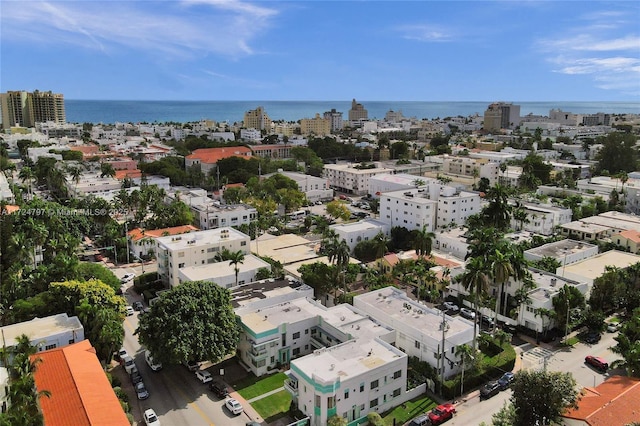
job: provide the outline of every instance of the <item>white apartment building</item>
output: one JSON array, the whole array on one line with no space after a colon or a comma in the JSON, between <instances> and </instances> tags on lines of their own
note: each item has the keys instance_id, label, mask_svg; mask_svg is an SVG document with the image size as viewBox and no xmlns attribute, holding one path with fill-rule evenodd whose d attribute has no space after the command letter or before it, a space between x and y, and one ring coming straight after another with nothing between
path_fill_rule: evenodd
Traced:
<instances>
[{"instance_id":1,"label":"white apartment building","mask_svg":"<svg viewBox=\"0 0 640 426\"><path fill-rule=\"evenodd\" d=\"M254 129L241 129L240 132L240 138L243 140L257 142L261 141L263 138L261 133L260 130Z\"/></svg>"},{"instance_id":2,"label":"white apartment building","mask_svg":"<svg viewBox=\"0 0 640 426\"><path fill-rule=\"evenodd\" d=\"M381 233L389 237L390 227L387 223L373 219L366 219L355 222L331 225L329 228L337 234L339 238L346 241L352 252L357 244L362 241L366 241L374 239L379 233Z\"/></svg>"},{"instance_id":3,"label":"white apartment building","mask_svg":"<svg viewBox=\"0 0 640 426\"><path fill-rule=\"evenodd\" d=\"M288 291L292 295L285 300L269 304L264 300L242 306L236 309L242 329L238 350L242 362L259 376L280 365L290 365L284 385L301 411L310 417L312 425L326 425L329 418L335 415L344 417L350 422L363 419L371 411L384 412L410 399L415 394L406 392L407 380L407 355L392 346L394 331L351 306L344 304L328 308L308 297ZM417 391L424 392L424 386Z\"/></svg>"},{"instance_id":4,"label":"white apartment building","mask_svg":"<svg viewBox=\"0 0 640 426\"><path fill-rule=\"evenodd\" d=\"M77 182L70 178L67 179L65 183L70 195L75 198L83 198L92 195L100 197L114 191L118 191L122 188L122 184L119 180L109 176L101 177L100 173L83 173L79 180Z\"/></svg>"},{"instance_id":5,"label":"white apartment building","mask_svg":"<svg viewBox=\"0 0 640 426\"><path fill-rule=\"evenodd\" d=\"M442 170L444 173L462 176L473 177L478 180L482 178L488 179L491 186L493 186L498 182L499 174L500 174L499 163L483 158L471 158L467 156L461 157L455 157L445 156L443 162Z\"/></svg>"},{"instance_id":6,"label":"white apartment building","mask_svg":"<svg viewBox=\"0 0 640 426\"><path fill-rule=\"evenodd\" d=\"M236 286L235 266L228 261L218 262L219 263L193 266L189 266L179 269L179 280L180 284L187 281L208 281L224 288L231 288ZM271 270L271 265L259 258L251 254L247 254L244 259L243 262L237 265L238 269L238 285L242 285L255 282L257 272L261 269Z\"/></svg>"},{"instance_id":7,"label":"white apartment building","mask_svg":"<svg viewBox=\"0 0 640 426\"><path fill-rule=\"evenodd\" d=\"M183 235L165 236L156 238L156 247L155 251L158 263L158 275L165 285L176 286L180 284L179 270L186 267L210 264L216 262L215 255L226 249L232 252L241 251L248 255L250 236L229 227L192 232Z\"/></svg>"},{"instance_id":8,"label":"white apartment building","mask_svg":"<svg viewBox=\"0 0 640 426\"><path fill-rule=\"evenodd\" d=\"M556 227L571 222L573 213L570 208L564 208L548 204L544 204L528 202L523 202L522 206L527 215L527 220L521 223L512 218L511 225L513 229L524 230L543 235L551 235L556 232Z\"/></svg>"},{"instance_id":9,"label":"white apartment building","mask_svg":"<svg viewBox=\"0 0 640 426\"><path fill-rule=\"evenodd\" d=\"M429 183L436 183L436 179L424 177L403 173L398 173L396 174L381 174L374 176L369 179L369 194L375 198L379 198L381 194L388 192L413 189L420 186L423 186Z\"/></svg>"},{"instance_id":10,"label":"white apartment building","mask_svg":"<svg viewBox=\"0 0 640 426\"><path fill-rule=\"evenodd\" d=\"M557 325L554 318L539 314L541 309L545 309L554 312L553 299L565 285L577 288L585 298L589 287L586 282L580 282L564 278L548 272L531 269L532 275L537 287L528 293L528 297L529 301L521 306L518 315L518 324L532 330L539 332L544 332L553 328Z\"/></svg>"},{"instance_id":11,"label":"white apartment building","mask_svg":"<svg viewBox=\"0 0 640 426\"><path fill-rule=\"evenodd\" d=\"M313 176L301 173L285 171L280 170L277 173L286 177L293 180L297 183L299 190L305 194L308 201L312 202L330 200L333 198L334 194L333 189L331 189L328 179ZM265 175L262 178L268 178L272 176L276 173Z\"/></svg>"},{"instance_id":12,"label":"white apartment building","mask_svg":"<svg viewBox=\"0 0 640 426\"><path fill-rule=\"evenodd\" d=\"M358 164L347 163L349 164L328 164L324 166L324 175L328 180L330 187L340 191L360 195L364 195L368 193L370 185L369 181L371 177L381 174L393 173L393 169L383 168L376 164L376 168L366 168L362 170Z\"/></svg>"},{"instance_id":13,"label":"white apartment building","mask_svg":"<svg viewBox=\"0 0 640 426\"><path fill-rule=\"evenodd\" d=\"M28 321L0 327L0 333L3 339L2 345L10 349L17 344L17 338L24 334L29 338L31 345L36 347L38 352L67 346L85 339L84 330L78 316L68 317L66 313L63 313L42 318L36 318Z\"/></svg>"},{"instance_id":14,"label":"white apartment building","mask_svg":"<svg viewBox=\"0 0 640 426\"><path fill-rule=\"evenodd\" d=\"M438 310L423 305L408 297L405 292L393 287L388 287L355 296L353 302L353 306L363 312L395 330L395 346L409 356L414 356L427 362L446 378L450 377L461 371L458 364L461 360L455 355L456 348L464 343L471 346L473 339L474 327L472 322L460 317L451 317ZM443 333L443 321L445 333Z\"/></svg>"},{"instance_id":15,"label":"white apartment building","mask_svg":"<svg viewBox=\"0 0 640 426\"><path fill-rule=\"evenodd\" d=\"M7 179L4 173L0 173L0 200L4 201L11 204L15 201L15 198Z\"/></svg>"},{"instance_id":16,"label":"white apartment building","mask_svg":"<svg viewBox=\"0 0 640 426\"><path fill-rule=\"evenodd\" d=\"M590 244L580 241L569 239L562 240L550 243L524 251L524 258L529 261L534 262L542 260L547 257L557 260L563 265L570 264L587 259L598 254L599 249L597 245Z\"/></svg>"},{"instance_id":17,"label":"white apartment building","mask_svg":"<svg viewBox=\"0 0 640 426\"><path fill-rule=\"evenodd\" d=\"M405 191L398 191L383 193L380 198L380 220L389 224L392 228L396 226L404 227L410 230L426 228L430 233L438 227L444 227L452 224L463 225L467 217L480 211L480 197L478 193L463 191L451 186L445 186L439 183L430 183L423 187L410 189Z\"/></svg>"},{"instance_id":18,"label":"white apartment building","mask_svg":"<svg viewBox=\"0 0 640 426\"><path fill-rule=\"evenodd\" d=\"M230 226L237 226L250 223L256 219L258 214L255 208L245 204L224 204L209 197L206 190L197 188L193 189L181 187L174 187L167 195L168 200L178 198L189 207L194 216L194 225L204 230Z\"/></svg>"}]
</instances>

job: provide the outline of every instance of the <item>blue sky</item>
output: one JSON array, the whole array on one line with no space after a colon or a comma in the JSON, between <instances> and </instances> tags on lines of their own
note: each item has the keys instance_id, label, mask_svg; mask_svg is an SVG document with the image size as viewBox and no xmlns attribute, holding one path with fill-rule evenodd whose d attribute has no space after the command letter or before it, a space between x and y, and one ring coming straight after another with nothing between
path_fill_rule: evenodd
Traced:
<instances>
[{"instance_id":1,"label":"blue sky","mask_svg":"<svg viewBox=\"0 0 640 426\"><path fill-rule=\"evenodd\" d=\"M64 94L66 99L172 100L344 100L437 101L640 101L640 2L552 1L258 1L254 2L209 0L162 1L0 1L0 90L49 90Z\"/></svg>"}]
</instances>

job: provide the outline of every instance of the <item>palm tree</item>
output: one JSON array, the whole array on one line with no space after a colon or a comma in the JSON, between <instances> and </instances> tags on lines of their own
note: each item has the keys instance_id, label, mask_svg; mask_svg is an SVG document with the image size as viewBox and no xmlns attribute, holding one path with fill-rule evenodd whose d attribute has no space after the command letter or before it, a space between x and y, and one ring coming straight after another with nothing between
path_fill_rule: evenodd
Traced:
<instances>
[{"instance_id":1,"label":"palm tree","mask_svg":"<svg viewBox=\"0 0 640 426\"><path fill-rule=\"evenodd\" d=\"M467 263L465 272L460 277L460 281L465 288L472 296L474 302L475 312L473 343L473 350L476 351L476 343L478 318L478 303L482 295L486 293L490 284L490 278L487 266L482 258L474 257Z\"/></svg>"},{"instance_id":2,"label":"palm tree","mask_svg":"<svg viewBox=\"0 0 640 426\"><path fill-rule=\"evenodd\" d=\"M18 176L24 183L26 180L28 187L28 192L30 196L29 199L33 198L32 197L32 187L33 181L35 177L35 173L32 168L28 166L24 166L20 171Z\"/></svg>"},{"instance_id":3,"label":"palm tree","mask_svg":"<svg viewBox=\"0 0 640 426\"><path fill-rule=\"evenodd\" d=\"M79 182L81 178L82 174L82 172L79 167L69 167L68 172L75 184L74 191L74 196L77 197L77 185Z\"/></svg>"},{"instance_id":4,"label":"palm tree","mask_svg":"<svg viewBox=\"0 0 640 426\"><path fill-rule=\"evenodd\" d=\"M508 203L509 189L503 186L498 184L488 190L486 197L489 202L487 206L482 211L482 215L485 220L487 225L494 227L499 230L504 230L508 228L511 220L511 205Z\"/></svg>"},{"instance_id":5,"label":"palm tree","mask_svg":"<svg viewBox=\"0 0 640 426\"><path fill-rule=\"evenodd\" d=\"M238 287L239 264L243 264L245 259L245 253L240 250L233 252L229 252L228 258L230 265L234 266L235 278L235 286Z\"/></svg>"},{"instance_id":6,"label":"palm tree","mask_svg":"<svg viewBox=\"0 0 640 426\"><path fill-rule=\"evenodd\" d=\"M455 356L460 358L462 362L461 383L461 396L464 392L464 375L466 368L466 362L473 361L475 360L475 352L470 346L466 344L461 345L457 346L455 352Z\"/></svg>"},{"instance_id":7,"label":"palm tree","mask_svg":"<svg viewBox=\"0 0 640 426\"><path fill-rule=\"evenodd\" d=\"M376 259L380 259L386 254L388 241L387 237L380 231L373 239L373 247L376 255ZM384 263L380 262L380 273L383 274L383 264Z\"/></svg>"},{"instance_id":8,"label":"palm tree","mask_svg":"<svg viewBox=\"0 0 640 426\"><path fill-rule=\"evenodd\" d=\"M498 313L500 312L501 300L504 290L504 285L514 273L509 256L498 249L497 249L490 254L490 260L491 275L493 279L494 286L498 291L496 298L494 328L494 332L498 319Z\"/></svg>"},{"instance_id":9,"label":"palm tree","mask_svg":"<svg viewBox=\"0 0 640 426\"><path fill-rule=\"evenodd\" d=\"M432 232L429 232L425 224L422 229L417 231L414 241L414 247L418 256L427 256L431 253L432 247L432 242L436 235Z\"/></svg>"}]
</instances>

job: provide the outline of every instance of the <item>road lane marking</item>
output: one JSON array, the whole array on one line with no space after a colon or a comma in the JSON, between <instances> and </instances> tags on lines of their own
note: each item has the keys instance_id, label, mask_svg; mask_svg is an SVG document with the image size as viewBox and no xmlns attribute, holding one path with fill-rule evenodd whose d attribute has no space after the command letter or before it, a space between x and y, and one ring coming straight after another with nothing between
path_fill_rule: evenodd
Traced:
<instances>
[{"instance_id":1,"label":"road lane marking","mask_svg":"<svg viewBox=\"0 0 640 426\"><path fill-rule=\"evenodd\" d=\"M178 393L180 393L183 398L188 401L187 405L192 407L210 426L216 426L213 422L199 406L195 401L191 400L191 398L177 386L176 382L174 381L167 375L165 378L173 387Z\"/></svg>"}]
</instances>

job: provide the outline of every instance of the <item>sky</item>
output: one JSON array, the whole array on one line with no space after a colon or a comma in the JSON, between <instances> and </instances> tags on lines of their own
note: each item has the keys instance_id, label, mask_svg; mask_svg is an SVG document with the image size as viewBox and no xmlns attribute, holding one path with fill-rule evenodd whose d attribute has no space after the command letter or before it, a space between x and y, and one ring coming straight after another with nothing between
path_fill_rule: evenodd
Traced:
<instances>
[{"instance_id":1,"label":"sky","mask_svg":"<svg viewBox=\"0 0 640 426\"><path fill-rule=\"evenodd\" d=\"M63 1L0 0L0 91L16 90L60 92L68 99L127 100L311 100L432 101L640 101L640 2L556 1L240 1L213 0Z\"/></svg>"}]
</instances>

